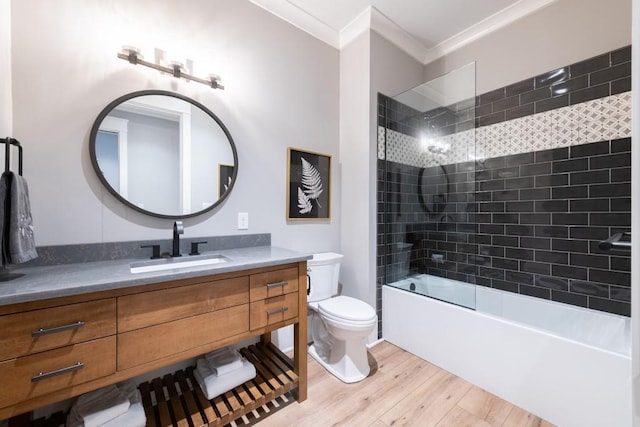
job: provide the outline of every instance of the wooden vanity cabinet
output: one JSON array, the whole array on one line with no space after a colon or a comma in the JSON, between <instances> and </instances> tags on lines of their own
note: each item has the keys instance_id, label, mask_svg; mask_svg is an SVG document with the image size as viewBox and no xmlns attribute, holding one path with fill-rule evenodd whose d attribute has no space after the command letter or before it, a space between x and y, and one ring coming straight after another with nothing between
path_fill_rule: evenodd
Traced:
<instances>
[{"instance_id":1,"label":"wooden vanity cabinet","mask_svg":"<svg viewBox=\"0 0 640 427\"><path fill-rule=\"evenodd\" d=\"M116 298L108 298L80 303L15 313L0 317L0 360L4 360L36 353L51 349L113 335L116 331Z\"/></svg>"},{"instance_id":2,"label":"wooden vanity cabinet","mask_svg":"<svg viewBox=\"0 0 640 427\"><path fill-rule=\"evenodd\" d=\"M118 370L124 370L205 345L249 331L249 278L244 276L228 279L207 281L202 283L146 292L118 297Z\"/></svg>"},{"instance_id":3,"label":"wooden vanity cabinet","mask_svg":"<svg viewBox=\"0 0 640 427\"><path fill-rule=\"evenodd\" d=\"M93 301L15 313L0 317L0 376L3 380L3 386L0 395L0 408L8 407L36 397L59 392L72 386L112 375L116 372L115 358L116 354L115 334L116 330L116 298L107 298Z\"/></svg>"},{"instance_id":4,"label":"wooden vanity cabinet","mask_svg":"<svg viewBox=\"0 0 640 427\"><path fill-rule=\"evenodd\" d=\"M299 296L298 291L299 285L297 268L290 268L250 275L250 327L252 330L261 328L292 319L298 316L299 311L298 306Z\"/></svg>"},{"instance_id":5,"label":"wooden vanity cabinet","mask_svg":"<svg viewBox=\"0 0 640 427\"><path fill-rule=\"evenodd\" d=\"M0 377L5 385L0 389L0 420L7 418L178 362L201 355L209 351L258 336L263 343L270 343L270 331L290 324L294 324L294 358L292 362L297 379L296 396L299 402L306 399L306 272L306 262L302 262L145 285L114 290L0 307Z\"/></svg>"},{"instance_id":6,"label":"wooden vanity cabinet","mask_svg":"<svg viewBox=\"0 0 640 427\"><path fill-rule=\"evenodd\" d=\"M63 393L72 386L88 382L97 378L104 378L114 374L116 370L115 361L116 346L114 337L107 337L99 339L80 343L6 361L0 362L0 376L3 380L3 391L0 395L0 406L5 407L13 405L20 405L21 402L54 393Z\"/></svg>"}]
</instances>

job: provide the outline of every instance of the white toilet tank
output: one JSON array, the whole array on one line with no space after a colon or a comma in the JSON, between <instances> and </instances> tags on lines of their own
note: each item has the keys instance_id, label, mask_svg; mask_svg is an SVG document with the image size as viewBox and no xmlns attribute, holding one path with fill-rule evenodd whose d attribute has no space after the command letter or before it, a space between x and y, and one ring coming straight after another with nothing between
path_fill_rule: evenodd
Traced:
<instances>
[{"instance_id":1,"label":"white toilet tank","mask_svg":"<svg viewBox=\"0 0 640 427\"><path fill-rule=\"evenodd\" d=\"M338 282L340 265L340 261L344 256L340 254L327 252L323 253L314 254L312 259L307 261L308 272L310 280L310 293L308 297L308 302L320 301L331 297L337 295L338 291Z\"/></svg>"}]
</instances>

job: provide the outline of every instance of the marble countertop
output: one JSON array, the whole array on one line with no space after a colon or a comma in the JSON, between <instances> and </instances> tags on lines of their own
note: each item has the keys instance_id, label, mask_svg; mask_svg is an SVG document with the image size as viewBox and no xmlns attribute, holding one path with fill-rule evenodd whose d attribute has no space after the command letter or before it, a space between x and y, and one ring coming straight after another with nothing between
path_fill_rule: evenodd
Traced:
<instances>
[{"instance_id":1,"label":"marble countertop","mask_svg":"<svg viewBox=\"0 0 640 427\"><path fill-rule=\"evenodd\" d=\"M131 262L144 261L140 259L129 259L25 268L12 268L10 273L23 273L24 276L5 282L0 282L0 306L33 301L129 287L141 285L183 279L219 273L231 272L296 262L311 259L313 255L270 246L259 246L256 247L222 250L203 254L219 254L229 259L227 262L213 265L179 268L160 271L131 274L130 269Z\"/></svg>"}]
</instances>

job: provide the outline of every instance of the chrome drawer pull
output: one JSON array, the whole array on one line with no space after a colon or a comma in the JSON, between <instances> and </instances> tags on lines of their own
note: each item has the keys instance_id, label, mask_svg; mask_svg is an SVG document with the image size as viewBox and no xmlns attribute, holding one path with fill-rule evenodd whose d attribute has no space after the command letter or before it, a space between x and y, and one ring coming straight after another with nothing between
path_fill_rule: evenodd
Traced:
<instances>
[{"instance_id":1,"label":"chrome drawer pull","mask_svg":"<svg viewBox=\"0 0 640 427\"><path fill-rule=\"evenodd\" d=\"M288 309L288 307L283 307L275 310L271 310L267 311L267 316L271 316L277 314L283 313L287 311Z\"/></svg>"},{"instance_id":2,"label":"chrome drawer pull","mask_svg":"<svg viewBox=\"0 0 640 427\"><path fill-rule=\"evenodd\" d=\"M85 325L85 322L79 321L74 323L66 325L51 328L43 329L45 328L40 328L37 330L31 332L32 337L37 337L49 334L56 333L79 328Z\"/></svg>"},{"instance_id":3,"label":"chrome drawer pull","mask_svg":"<svg viewBox=\"0 0 640 427\"><path fill-rule=\"evenodd\" d=\"M279 287L283 287L287 285L288 283L288 281L280 281L282 282L270 283L266 285L268 289Z\"/></svg>"},{"instance_id":4,"label":"chrome drawer pull","mask_svg":"<svg viewBox=\"0 0 640 427\"><path fill-rule=\"evenodd\" d=\"M63 374L75 371L84 367L84 364L81 362L76 362L74 365L56 370L49 372L40 372L36 375L31 378L31 382L37 382L49 378Z\"/></svg>"}]
</instances>

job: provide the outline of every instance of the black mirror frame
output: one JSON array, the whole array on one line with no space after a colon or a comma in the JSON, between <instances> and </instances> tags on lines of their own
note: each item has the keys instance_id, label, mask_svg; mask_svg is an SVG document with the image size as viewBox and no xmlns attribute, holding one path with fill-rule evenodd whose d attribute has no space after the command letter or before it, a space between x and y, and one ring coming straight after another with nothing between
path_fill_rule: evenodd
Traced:
<instances>
[{"instance_id":1,"label":"black mirror frame","mask_svg":"<svg viewBox=\"0 0 640 427\"><path fill-rule=\"evenodd\" d=\"M227 128L221 120L212 112L202 104L192 99L174 92L159 90L143 90L124 95L116 99L107 105L100 113L96 119L92 127L89 140L90 157L95 172L104 187L117 199L128 207L134 210L157 218L176 219L182 219L194 217L210 211L214 209L222 203L228 196L234 187L238 170L238 156L236 147L233 139ZM201 109L215 121L221 128L225 134L230 144L233 153L234 163L234 168L230 186L220 198L210 206L204 209L189 214L181 215L171 215L161 214L143 209L130 202L120 195L108 182L101 172L97 160L95 145L97 133L104 118L116 107L122 103L130 99L147 95L158 95L169 96L183 100Z\"/></svg>"},{"instance_id":2,"label":"black mirror frame","mask_svg":"<svg viewBox=\"0 0 640 427\"><path fill-rule=\"evenodd\" d=\"M419 173L417 186L418 190L418 196L420 204L425 213L430 214L439 214L443 213L448 202L448 197L451 193L451 185L448 172L444 165L440 165L446 180L446 193L442 193L435 195L431 195L433 198L434 209L429 208L427 199L423 189L423 177L427 167L422 168ZM441 200L436 200L437 197Z\"/></svg>"}]
</instances>

